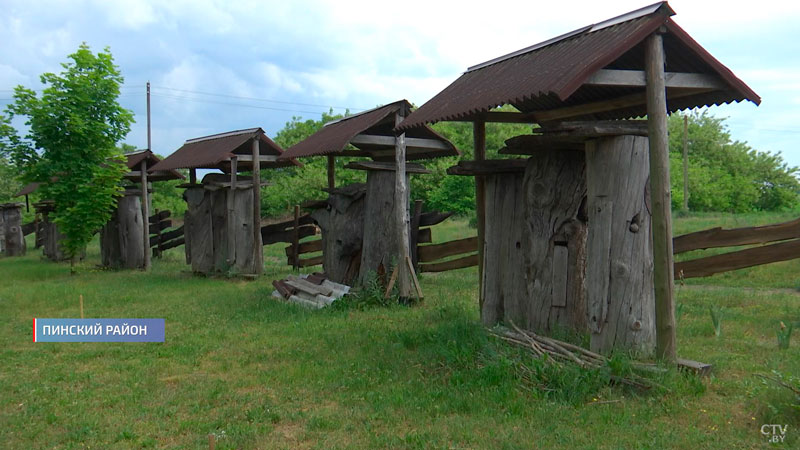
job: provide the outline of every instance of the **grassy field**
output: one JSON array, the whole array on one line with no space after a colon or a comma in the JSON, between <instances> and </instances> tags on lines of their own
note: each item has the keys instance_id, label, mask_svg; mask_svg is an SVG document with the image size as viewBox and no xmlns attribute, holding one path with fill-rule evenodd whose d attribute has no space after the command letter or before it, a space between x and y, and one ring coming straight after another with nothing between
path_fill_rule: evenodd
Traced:
<instances>
[{"instance_id":1,"label":"grassy field","mask_svg":"<svg viewBox=\"0 0 800 450\"><path fill-rule=\"evenodd\" d=\"M280 245L266 248L266 275L253 282L192 276L177 249L154 261L152 273L97 271L98 249L94 245L77 275L70 277L68 265L41 261L36 250L21 258L0 259L0 440L0 449L57 448L208 448L208 434L217 435L217 448L748 448L769 446L760 432L761 424L788 424L787 442L774 447L796 448L800 440L800 411L792 408L790 392L756 377L756 373L800 377L800 331L787 351L776 348L779 322L800 324L800 259L697 280L678 288L680 356L714 364L714 374L706 380L670 371L662 380L667 389L643 393L607 386L601 373L549 370L491 338L478 326L476 269L423 275L424 304L408 307L308 311L270 298L271 280L290 274ZM165 344L69 343L31 343L31 317L79 317L78 296L84 295L86 317L165 317L167 338ZM676 219L676 232L683 233L716 225L739 226L788 220L792 217L707 215ZM464 221L450 220L433 230L436 241L475 234ZM715 338L709 311L711 305L722 310L722 335ZM542 368L535 384L521 375L522 366Z\"/></svg>"}]
</instances>

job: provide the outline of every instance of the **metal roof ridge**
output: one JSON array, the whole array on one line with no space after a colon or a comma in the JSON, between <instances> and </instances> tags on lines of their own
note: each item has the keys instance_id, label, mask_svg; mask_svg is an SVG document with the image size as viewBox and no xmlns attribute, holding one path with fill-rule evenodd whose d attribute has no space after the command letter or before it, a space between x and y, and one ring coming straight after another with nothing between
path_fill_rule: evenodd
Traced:
<instances>
[{"instance_id":1,"label":"metal roof ridge","mask_svg":"<svg viewBox=\"0 0 800 450\"><path fill-rule=\"evenodd\" d=\"M653 14L666 5L669 11L669 15L675 14L666 1L662 1L619 15L598 23L585 26L549 39L522 49L492 59L470 67L463 74L472 72L507 60L548 46L587 32L589 33L613 26L627 21Z\"/></svg>"},{"instance_id":2,"label":"metal roof ridge","mask_svg":"<svg viewBox=\"0 0 800 450\"><path fill-rule=\"evenodd\" d=\"M338 119L328 122L323 125L323 128L341 122L373 112L381 109L391 105L403 102L408 102L408 99L402 99L397 101L386 104L373 108L366 110Z\"/></svg>"},{"instance_id":3,"label":"metal roof ridge","mask_svg":"<svg viewBox=\"0 0 800 450\"><path fill-rule=\"evenodd\" d=\"M142 153L148 152L150 150L148 149L138 149L140 150L136 150L129 152L123 153L123 156L127 156L136 155Z\"/></svg>"},{"instance_id":4,"label":"metal roof ridge","mask_svg":"<svg viewBox=\"0 0 800 450\"><path fill-rule=\"evenodd\" d=\"M262 129L259 126L254 128L220 133L212 135L185 140L185 144L194 143L209 140L217 139L244 134L253 133Z\"/></svg>"}]
</instances>

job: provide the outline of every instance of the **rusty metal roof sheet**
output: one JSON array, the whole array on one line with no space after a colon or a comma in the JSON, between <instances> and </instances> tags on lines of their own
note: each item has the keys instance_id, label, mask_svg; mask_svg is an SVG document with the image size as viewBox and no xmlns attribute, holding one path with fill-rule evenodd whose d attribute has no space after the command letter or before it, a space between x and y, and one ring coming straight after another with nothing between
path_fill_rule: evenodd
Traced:
<instances>
[{"instance_id":1,"label":"rusty metal roof sheet","mask_svg":"<svg viewBox=\"0 0 800 450\"><path fill-rule=\"evenodd\" d=\"M260 156L279 156L283 153L283 149L270 139L261 128L248 129L222 133L204 137L187 140L183 146L160 162L153 166L153 171L162 171L183 168L203 168L226 169L230 165L225 162L235 155L252 155L251 139L257 138L261 141ZM295 160L286 159L272 162L261 162L261 169L300 165ZM237 166L241 170L249 170L252 166L251 162L240 161Z\"/></svg>"},{"instance_id":2,"label":"rusty metal roof sheet","mask_svg":"<svg viewBox=\"0 0 800 450\"><path fill-rule=\"evenodd\" d=\"M28 195L34 192L39 188L42 183L38 182L32 182L23 187L21 190L14 195L16 197Z\"/></svg>"},{"instance_id":3,"label":"rusty metal roof sheet","mask_svg":"<svg viewBox=\"0 0 800 450\"><path fill-rule=\"evenodd\" d=\"M143 149L125 154L127 168L133 171L139 170L142 161L147 160L148 174L148 181L162 181L178 179L185 179L184 176L175 170L153 170L152 167L162 160L151 151L147 149ZM126 174L124 178L134 182L140 182L141 178L139 174L132 175Z\"/></svg>"},{"instance_id":4,"label":"rusty metal roof sheet","mask_svg":"<svg viewBox=\"0 0 800 450\"><path fill-rule=\"evenodd\" d=\"M535 122L537 113L572 106L577 106L644 93L644 88L596 86L583 84L599 69L644 70L644 40L661 27L665 27L664 44L667 71L717 75L723 82L726 88L688 94L668 89L667 95L669 112L681 109L747 100L760 104L760 97L697 43L669 17L675 13L666 2L660 2L597 24L588 26L533 46L469 68L462 76L407 117L397 129L405 129L439 121L470 119L501 105L511 104L523 113L531 113ZM637 104L574 116L569 119L624 119L646 115L644 96Z\"/></svg>"},{"instance_id":5,"label":"rusty metal roof sheet","mask_svg":"<svg viewBox=\"0 0 800 450\"><path fill-rule=\"evenodd\" d=\"M402 108L407 115L412 106L407 100L401 100L396 102L328 123L316 133L287 149L281 158L292 158L336 154L341 154L353 138L360 134L378 135L394 137L395 116ZM421 138L432 139L445 144L442 149L416 149L409 145L407 149L407 160L413 160L446 156L455 156L461 154L452 143L425 125L406 130L406 138ZM394 156L375 156L374 152L382 150L391 150L392 155L394 151L394 145L377 145L351 144L376 160L387 159L393 159Z\"/></svg>"}]
</instances>

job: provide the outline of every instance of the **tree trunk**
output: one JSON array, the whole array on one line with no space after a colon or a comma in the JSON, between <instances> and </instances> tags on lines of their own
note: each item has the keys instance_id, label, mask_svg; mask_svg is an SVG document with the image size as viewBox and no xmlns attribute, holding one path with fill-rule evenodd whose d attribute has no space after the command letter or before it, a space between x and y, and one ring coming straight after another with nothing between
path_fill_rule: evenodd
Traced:
<instances>
[{"instance_id":1,"label":"tree trunk","mask_svg":"<svg viewBox=\"0 0 800 450\"><path fill-rule=\"evenodd\" d=\"M398 261L397 252L400 245L399 236L392 224L396 223L395 198L395 172L386 170L368 170L364 215L365 219L362 251L359 276L360 281L365 281L370 272L377 273L378 267L382 264L387 271L403 261ZM409 178L406 174L406 184Z\"/></svg>"},{"instance_id":2,"label":"tree trunk","mask_svg":"<svg viewBox=\"0 0 800 450\"><path fill-rule=\"evenodd\" d=\"M481 318L484 325L491 326L499 322L511 322L521 327L527 327L527 306L528 299L525 293L525 285L523 268L523 255L525 251L522 246L524 215L523 175L519 173L504 173L484 176L486 218L484 232L485 240L483 270L483 279L480 285L482 292Z\"/></svg>"},{"instance_id":3,"label":"tree trunk","mask_svg":"<svg viewBox=\"0 0 800 450\"><path fill-rule=\"evenodd\" d=\"M0 207L0 228L2 231L4 244L3 252L5 256L23 256L26 252L26 244L22 230L22 205L13 203Z\"/></svg>"},{"instance_id":4,"label":"tree trunk","mask_svg":"<svg viewBox=\"0 0 800 450\"><path fill-rule=\"evenodd\" d=\"M330 191L326 208L314 211L311 215L322 231L323 251L323 269L329 280L344 284L350 284L358 273L364 233L364 217L366 188L364 184L354 184Z\"/></svg>"},{"instance_id":5,"label":"tree trunk","mask_svg":"<svg viewBox=\"0 0 800 450\"><path fill-rule=\"evenodd\" d=\"M587 228L581 206L586 195L586 178L584 152L564 150L542 151L529 159L525 173L523 201L525 206L524 225L522 240L524 251L525 288L528 310L521 306L518 313L527 315L527 328L542 334L560 328L581 332L587 331L585 285L585 252Z\"/></svg>"},{"instance_id":6,"label":"tree trunk","mask_svg":"<svg viewBox=\"0 0 800 450\"><path fill-rule=\"evenodd\" d=\"M648 139L644 137L620 136L588 141L586 149L589 228L587 250L587 267L586 278L592 350L606 352L616 349L634 350L643 355L651 355L655 347L655 303L653 277L653 247L648 192Z\"/></svg>"}]
</instances>

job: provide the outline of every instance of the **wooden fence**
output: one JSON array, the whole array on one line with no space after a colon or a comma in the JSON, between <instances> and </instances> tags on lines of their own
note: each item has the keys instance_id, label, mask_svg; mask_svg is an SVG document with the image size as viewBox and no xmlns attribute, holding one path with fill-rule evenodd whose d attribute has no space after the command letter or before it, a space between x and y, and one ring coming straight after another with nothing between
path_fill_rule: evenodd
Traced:
<instances>
[{"instance_id":1,"label":"wooden fence","mask_svg":"<svg viewBox=\"0 0 800 450\"><path fill-rule=\"evenodd\" d=\"M794 259L800 257L800 222L800 218L789 222L764 226L739 228L726 230L718 227L675 237L673 241L673 253L678 254L690 251L704 249L769 243L779 241L783 242L679 262L674 263L675 278L691 278L708 276L719 273L765 264Z\"/></svg>"},{"instance_id":2,"label":"wooden fence","mask_svg":"<svg viewBox=\"0 0 800 450\"><path fill-rule=\"evenodd\" d=\"M170 210L159 211L157 210L155 214L149 217L149 229L150 233L149 244L152 249L153 257L160 257L164 251L185 244L184 231L184 226L182 225L176 228L169 230L172 226L172 222L170 218L171 214Z\"/></svg>"}]
</instances>

